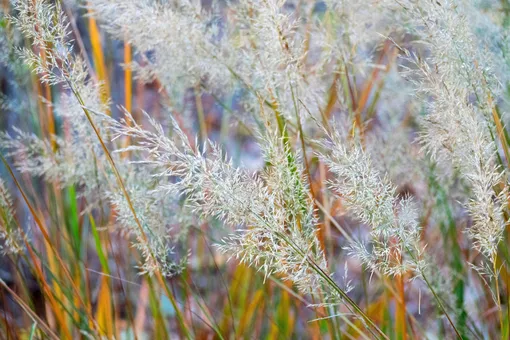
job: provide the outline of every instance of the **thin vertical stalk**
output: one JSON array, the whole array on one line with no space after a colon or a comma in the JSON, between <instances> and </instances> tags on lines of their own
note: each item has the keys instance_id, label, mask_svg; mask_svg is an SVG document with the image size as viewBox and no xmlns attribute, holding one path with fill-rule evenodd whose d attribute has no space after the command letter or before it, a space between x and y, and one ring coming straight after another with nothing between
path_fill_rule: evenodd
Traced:
<instances>
[{"instance_id":1,"label":"thin vertical stalk","mask_svg":"<svg viewBox=\"0 0 510 340\"><path fill-rule=\"evenodd\" d=\"M503 322L503 315L501 305L501 300L499 288L499 277L497 267L497 258L498 256L496 251L493 256L493 262L492 260L494 274L495 278L495 292L497 300L496 301L497 303L498 315L501 333L502 332L504 331ZM503 335L503 333L500 334Z\"/></svg>"},{"instance_id":2,"label":"thin vertical stalk","mask_svg":"<svg viewBox=\"0 0 510 340\"><path fill-rule=\"evenodd\" d=\"M396 326L397 330L398 338L402 340L407 340L406 327L406 316L405 318L406 313L405 292L404 278L404 274L400 274L397 279L397 291L399 292L400 298L397 302L396 317Z\"/></svg>"},{"instance_id":3,"label":"thin vertical stalk","mask_svg":"<svg viewBox=\"0 0 510 340\"><path fill-rule=\"evenodd\" d=\"M132 112L132 71L131 67L132 55L131 46L129 42L125 41L124 46L124 68L125 66L124 73L124 84L125 88L124 95L125 99L124 106L127 112ZM129 144L130 140L129 136L126 136L123 142L123 148L126 148Z\"/></svg>"},{"instance_id":4,"label":"thin vertical stalk","mask_svg":"<svg viewBox=\"0 0 510 340\"><path fill-rule=\"evenodd\" d=\"M194 94L198 119L201 139L202 144L206 143L206 142L208 138L207 127L206 123L204 110L202 100L201 89L200 85L196 85L194 89Z\"/></svg>"}]
</instances>

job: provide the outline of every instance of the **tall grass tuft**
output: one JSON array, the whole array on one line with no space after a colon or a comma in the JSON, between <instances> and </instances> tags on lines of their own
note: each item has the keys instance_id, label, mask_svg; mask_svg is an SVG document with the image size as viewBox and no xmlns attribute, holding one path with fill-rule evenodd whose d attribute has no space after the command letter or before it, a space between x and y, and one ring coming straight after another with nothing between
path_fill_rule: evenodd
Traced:
<instances>
[{"instance_id":1,"label":"tall grass tuft","mask_svg":"<svg viewBox=\"0 0 510 340\"><path fill-rule=\"evenodd\" d=\"M313 338L350 339L510 338L508 242L510 139L507 129L510 90L509 5L506 1L416 0L321 1L313 0L164 1L138 0L38 1L4 1L0 18L0 158L0 334L5 338L106 338L110 339L179 338Z\"/></svg>"}]
</instances>

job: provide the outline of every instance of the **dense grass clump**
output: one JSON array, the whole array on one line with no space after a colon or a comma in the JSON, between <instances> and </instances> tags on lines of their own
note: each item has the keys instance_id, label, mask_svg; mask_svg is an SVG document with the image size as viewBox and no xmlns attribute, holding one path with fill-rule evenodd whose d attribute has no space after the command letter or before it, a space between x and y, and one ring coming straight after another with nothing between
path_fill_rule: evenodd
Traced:
<instances>
[{"instance_id":1,"label":"dense grass clump","mask_svg":"<svg viewBox=\"0 0 510 340\"><path fill-rule=\"evenodd\" d=\"M432 338L510 338L509 203L510 138L506 126L510 95L509 5L508 1L323 0L92 0L86 1L4 0L0 26L0 160L0 334L2 338L235 339L239 338L424 339Z\"/></svg>"}]
</instances>

